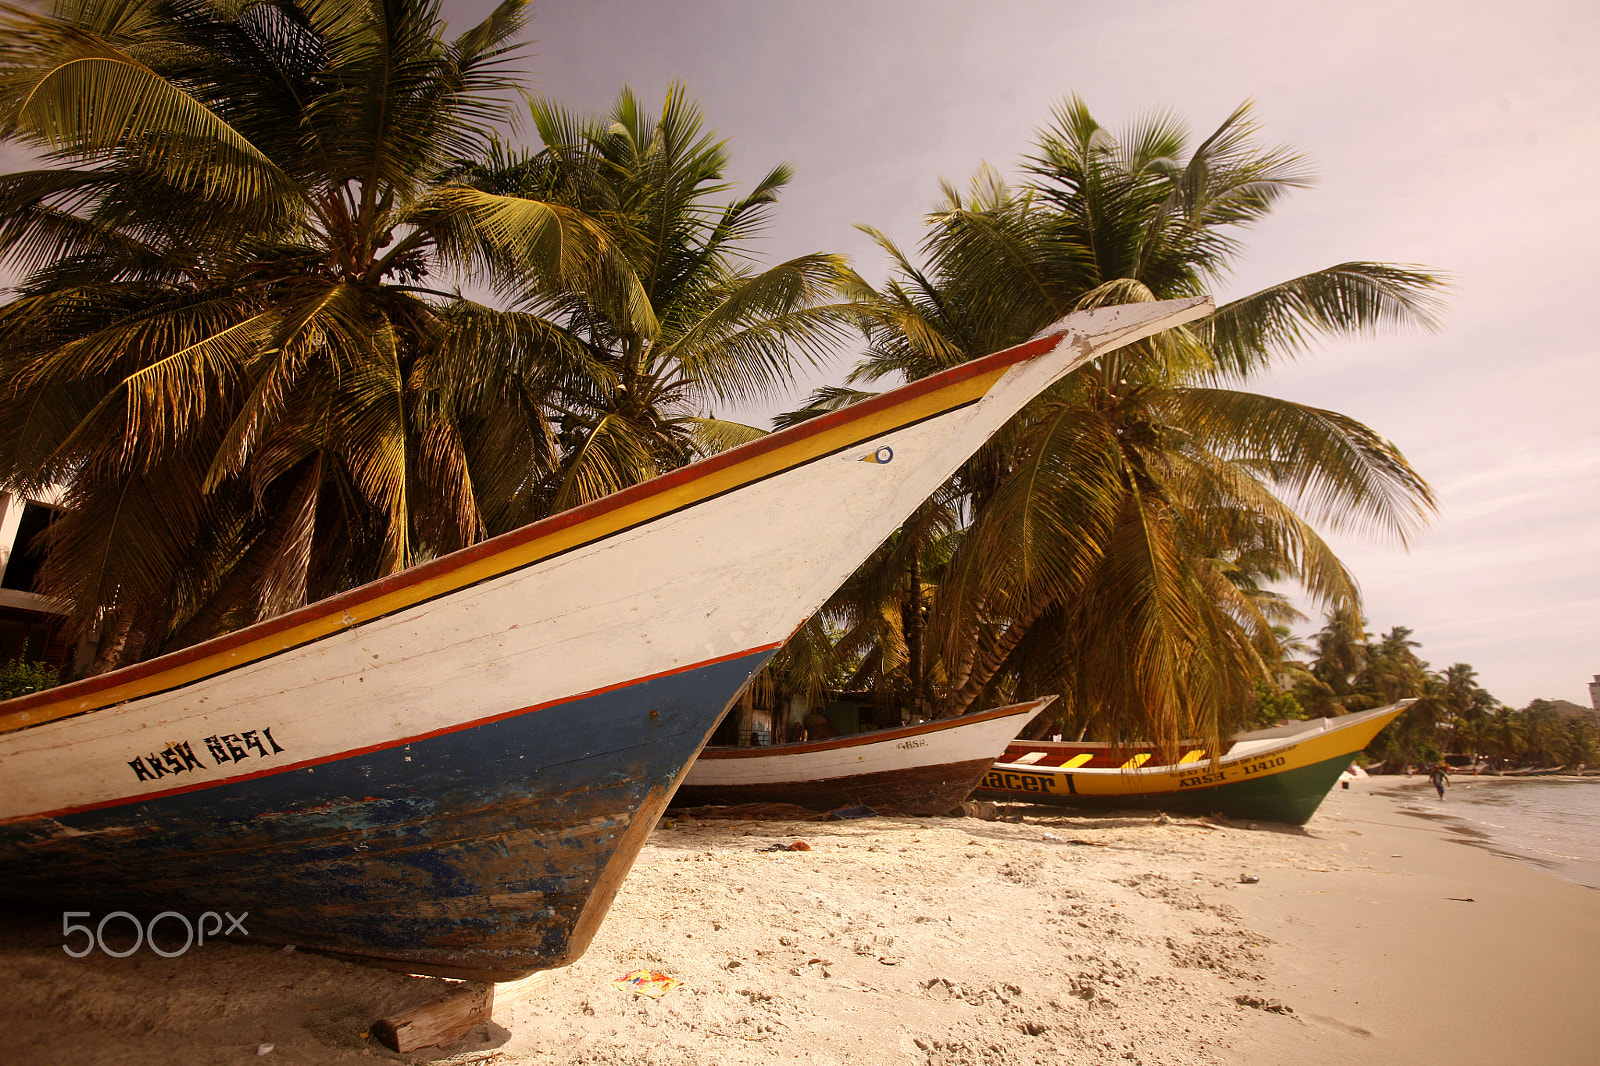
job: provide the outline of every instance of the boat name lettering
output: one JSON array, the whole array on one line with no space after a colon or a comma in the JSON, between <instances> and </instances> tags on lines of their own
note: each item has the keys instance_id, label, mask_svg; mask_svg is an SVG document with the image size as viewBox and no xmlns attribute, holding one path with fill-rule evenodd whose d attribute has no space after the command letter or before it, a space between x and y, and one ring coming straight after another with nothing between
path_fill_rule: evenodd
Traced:
<instances>
[{"instance_id":1,"label":"boat name lettering","mask_svg":"<svg viewBox=\"0 0 1600 1066\"><path fill-rule=\"evenodd\" d=\"M1228 775L1225 771L1211 773L1180 778L1179 783L1179 789L1220 783L1226 780Z\"/></svg>"},{"instance_id":2,"label":"boat name lettering","mask_svg":"<svg viewBox=\"0 0 1600 1066\"><path fill-rule=\"evenodd\" d=\"M896 746L901 749L911 749L926 746L927 741L922 739L910 739L900 743Z\"/></svg>"},{"instance_id":3,"label":"boat name lettering","mask_svg":"<svg viewBox=\"0 0 1600 1066\"><path fill-rule=\"evenodd\" d=\"M273 738L270 727L206 737L203 742L216 767L251 758L269 757L285 750ZM206 763L195 754L191 741L173 742L161 751L136 757L127 763L140 781L153 781L166 776L174 776L192 770L208 769Z\"/></svg>"},{"instance_id":4,"label":"boat name lettering","mask_svg":"<svg viewBox=\"0 0 1600 1066\"><path fill-rule=\"evenodd\" d=\"M1036 792L1054 792L1058 788L1056 776L992 770L985 776L985 787L1013 791Z\"/></svg>"},{"instance_id":5,"label":"boat name lettering","mask_svg":"<svg viewBox=\"0 0 1600 1066\"><path fill-rule=\"evenodd\" d=\"M1242 772L1247 776L1266 772L1283 766L1286 762L1286 756L1280 756L1274 759L1266 760L1243 767Z\"/></svg>"}]
</instances>

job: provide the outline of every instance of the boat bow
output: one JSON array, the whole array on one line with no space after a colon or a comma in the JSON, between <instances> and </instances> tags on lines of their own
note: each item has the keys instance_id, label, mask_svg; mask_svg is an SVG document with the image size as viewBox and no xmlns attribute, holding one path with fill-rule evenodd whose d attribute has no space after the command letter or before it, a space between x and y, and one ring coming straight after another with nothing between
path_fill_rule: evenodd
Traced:
<instances>
[{"instance_id":1,"label":"boat bow","mask_svg":"<svg viewBox=\"0 0 1600 1066\"><path fill-rule=\"evenodd\" d=\"M912 511L1030 399L1092 356L1208 314L1210 301L1200 298L1079 311L1023 345L973 361L361 588L151 662L0 704L0 898L61 902L96 910L250 910L263 936L424 972L503 979L572 960L583 950L654 821L726 708L773 652Z\"/></svg>"}]
</instances>

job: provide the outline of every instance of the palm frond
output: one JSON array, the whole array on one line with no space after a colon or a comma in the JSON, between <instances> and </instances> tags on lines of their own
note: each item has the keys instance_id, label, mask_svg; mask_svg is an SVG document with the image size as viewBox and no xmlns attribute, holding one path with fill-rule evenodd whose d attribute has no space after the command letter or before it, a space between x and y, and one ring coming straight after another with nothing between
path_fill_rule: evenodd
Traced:
<instances>
[{"instance_id":1,"label":"palm frond","mask_svg":"<svg viewBox=\"0 0 1600 1066\"><path fill-rule=\"evenodd\" d=\"M1312 519L1338 529L1362 529L1406 542L1437 507L1432 491L1395 446L1358 421L1338 413L1252 393L1196 388L1176 390L1165 399L1173 420L1219 451L1225 449L1231 456L1292 494L1297 506L1309 509Z\"/></svg>"},{"instance_id":2,"label":"palm frond","mask_svg":"<svg viewBox=\"0 0 1600 1066\"><path fill-rule=\"evenodd\" d=\"M843 408L878 394L839 386L822 386L812 392L802 407L775 415L773 421L775 429L784 429Z\"/></svg>"},{"instance_id":3,"label":"palm frond","mask_svg":"<svg viewBox=\"0 0 1600 1066\"><path fill-rule=\"evenodd\" d=\"M1222 370L1237 377L1249 374L1279 356L1294 356L1308 350L1313 339L1346 334L1372 334L1416 328L1431 330L1439 328L1443 292L1448 283L1444 276L1417 268L1365 262L1348 262L1287 281L1220 306L1210 320L1210 342Z\"/></svg>"},{"instance_id":4,"label":"palm frond","mask_svg":"<svg viewBox=\"0 0 1600 1066\"><path fill-rule=\"evenodd\" d=\"M691 428L691 437L698 452L704 455L716 454L754 441L766 436L766 432L756 427L723 419L709 418L688 419Z\"/></svg>"},{"instance_id":5,"label":"palm frond","mask_svg":"<svg viewBox=\"0 0 1600 1066\"><path fill-rule=\"evenodd\" d=\"M212 196L247 203L269 197L295 196L298 189L275 164L218 113L178 85L91 32L7 6L2 29L25 39L32 47L21 54L15 47L0 54L0 130L56 157L100 162L122 157L159 172L179 187L200 189Z\"/></svg>"}]
</instances>

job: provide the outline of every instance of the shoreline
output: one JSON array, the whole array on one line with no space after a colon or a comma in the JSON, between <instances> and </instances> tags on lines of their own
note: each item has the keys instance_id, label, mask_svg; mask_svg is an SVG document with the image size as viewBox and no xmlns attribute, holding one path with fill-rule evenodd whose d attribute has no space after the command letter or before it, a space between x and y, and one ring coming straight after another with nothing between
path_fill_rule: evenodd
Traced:
<instances>
[{"instance_id":1,"label":"shoreline","mask_svg":"<svg viewBox=\"0 0 1600 1066\"><path fill-rule=\"evenodd\" d=\"M270 1042L266 1063L448 1062L459 1066L677 1066L808 1063L824 1066L1022 1066L1035 1063L1268 1064L1583 1062L1600 1044L1591 996L1600 985L1600 893L1457 841L1441 819L1407 813L1381 777L1334 791L1305 829L1144 815L1079 817L1028 807L1022 824L950 818L879 818L848 822L733 822L685 819L654 832L588 953L534 996L502 1009L451 1050L395 1056L362 1036L372 1019L436 995L439 984L298 952L222 942L171 960L142 951L126 959L65 957L58 915L0 916L0 975L10 979L16 1018L0 1046L20 1062L237 1063ZM657 1001L614 988L611 982L634 968L665 972L683 983ZM761 850L793 839L809 842L810 852Z\"/></svg>"},{"instance_id":2,"label":"shoreline","mask_svg":"<svg viewBox=\"0 0 1600 1066\"><path fill-rule=\"evenodd\" d=\"M1427 781L1395 776L1373 777L1371 787L1377 793L1389 796L1403 813L1435 822L1455 842L1478 848L1591 890L1600 890L1600 840L1595 841L1588 856L1543 851L1514 827L1488 819L1501 816L1491 807L1462 793L1486 786L1491 790L1507 787L1512 791L1552 784L1583 783L1583 787L1595 789L1594 797L1600 797L1600 780L1590 777L1563 775L1533 778L1463 777L1454 779L1445 801L1435 805ZM1502 780L1520 782L1509 786L1501 785Z\"/></svg>"},{"instance_id":3,"label":"shoreline","mask_svg":"<svg viewBox=\"0 0 1600 1066\"><path fill-rule=\"evenodd\" d=\"M1279 894L1252 898L1242 909L1247 919L1287 949L1274 952L1268 978L1289 1002L1301 1004L1301 1025L1269 1019L1235 1049L1237 1063L1295 1062L1302 1066L1368 1061L1422 1063L1588 1062L1600 1047L1600 1020L1593 1011L1593 991L1600 986L1600 893L1459 836L1448 811L1409 811L1393 787L1374 777L1335 791L1311 827L1336 840L1347 859L1336 886L1287 870Z\"/></svg>"}]
</instances>

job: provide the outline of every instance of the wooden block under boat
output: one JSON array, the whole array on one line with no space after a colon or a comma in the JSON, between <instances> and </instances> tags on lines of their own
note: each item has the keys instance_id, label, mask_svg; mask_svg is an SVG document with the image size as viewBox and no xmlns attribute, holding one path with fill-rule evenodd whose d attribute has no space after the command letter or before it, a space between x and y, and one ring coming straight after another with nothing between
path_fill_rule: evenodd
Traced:
<instances>
[{"instance_id":1,"label":"wooden block under boat","mask_svg":"<svg viewBox=\"0 0 1600 1066\"><path fill-rule=\"evenodd\" d=\"M493 986L482 982L466 981L442 995L415 1008L375 1021L371 1027L372 1035L390 1049L402 1053L428 1047L448 1047L460 1041L478 1024L490 1018L493 1001Z\"/></svg>"}]
</instances>

